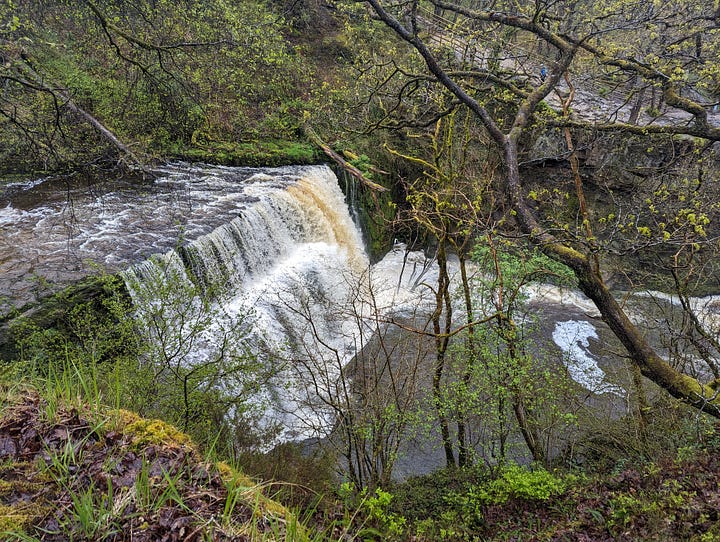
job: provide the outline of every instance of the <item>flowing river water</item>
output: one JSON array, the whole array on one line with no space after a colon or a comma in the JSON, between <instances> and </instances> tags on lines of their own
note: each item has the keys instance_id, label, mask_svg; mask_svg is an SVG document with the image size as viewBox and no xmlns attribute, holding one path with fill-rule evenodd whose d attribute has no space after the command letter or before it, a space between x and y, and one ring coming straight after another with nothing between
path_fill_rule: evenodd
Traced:
<instances>
[{"instance_id":1,"label":"flowing river water","mask_svg":"<svg viewBox=\"0 0 720 542\"><path fill-rule=\"evenodd\" d=\"M370 266L358 227L351 219L345 199L331 168L323 166L252 169L176 163L157 168L155 181L145 184L121 181L84 185L48 180L5 184L0 195L0 289L5 311L23 305L47 291L69 283L98 270L122 273L140 313L157 304L157 289L172 271L173 292L211 292L217 321L205 328L183 363L198 363L224 346L218 340L236 321L243 320L242 339L260 348L272 347L275 356L295 364L293 372L279 371L257 395L266 410L266 422L280 424L279 440L320 437L332 426L336 412L323 403L322 393L336 393L341 372L378 330L370 323L428 313L434 299L425 284L432 284L437 267L420 252L407 253L399 243L378 263ZM568 375L604 406L624 414L630 376L619 347L589 301L579 293L539 284L527 288L527 308L538 323L535 340L566 368ZM693 301L709 323L717 312L715 297ZM671 307L678 302L671 297L646 293L644 297Z\"/></svg>"}]
</instances>

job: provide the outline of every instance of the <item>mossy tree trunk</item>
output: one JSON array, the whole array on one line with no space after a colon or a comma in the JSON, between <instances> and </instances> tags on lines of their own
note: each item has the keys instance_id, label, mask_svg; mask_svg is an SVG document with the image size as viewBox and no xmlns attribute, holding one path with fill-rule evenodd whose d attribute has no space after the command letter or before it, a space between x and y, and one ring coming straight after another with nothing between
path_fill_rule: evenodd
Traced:
<instances>
[{"instance_id":1,"label":"mossy tree trunk","mask_svg":"<svg viewBox=\"0 0 720 542\"><path fill-rule=\"evenodd\" d=\"M720 418L720 400L714 389L679 371L661 357L630 319L624 309L612 294L601 273L599 259L588 250L589 243L578 244L555 237L540 221L526 199L526 188L520 173L519 144L540 104L557 86L580 50L595 57L602 64L662 85L665 103L692 116L695 122L667 125L637 126L620 122L609 122L601 128L643 135L657 133L690 135L711 141L720 141L720 129L710 125L705 108L699 103L679 94L677 82L673 76L635 61L608 53L598 46L591 46L589 39L551 32L542 24L543 16L510 15L495 11L474 11L453 3L432 0L434 7L453 11L478 24L495 24L525 31L552 46L557 54L547 76L541 84L528 91L510 88L515 94L515 113L511 119L501 119L471 94L472 90L463 81L463 75L442 67L420 32L418 4L404 14L403 23L392 15L381 0L366 0L382 21L421 55L431 76L453 94L457 100L471 111L486 129L502 157L504 172L501 181L505 188L505 203L519 229L530 243L536 246L548 256L572 269L583 293L593 301L608 326L625 347L632 361L646 377L675 397L715 417ZM574 121L573 125L590 126Z\"/></svg>"}]
</instances>

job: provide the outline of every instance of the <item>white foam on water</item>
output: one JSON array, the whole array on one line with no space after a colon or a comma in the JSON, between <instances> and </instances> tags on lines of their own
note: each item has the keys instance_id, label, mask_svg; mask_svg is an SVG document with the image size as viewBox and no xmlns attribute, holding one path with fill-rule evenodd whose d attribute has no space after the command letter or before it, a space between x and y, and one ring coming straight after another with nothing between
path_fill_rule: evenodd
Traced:
<instances>
[{"instance_id":1,"label":"white foam on water","mask_svg":"<svg viewBox=\"0 0 720 542\"><path fill-rule=\"evenodd\" d=\"M356 338L361 333L352 317L355 297L362 276L367 273L368 263L358 230L351 220L336 178L328 167L303 168L295 176L259 174L249 177L244 194L253 198L236 218L188 244L185 250L185 264L190 264L191 276L175 250L137 265L125 272L127 282L141 313L143 302L149 302L146 311L150 312L157 297L142 289L154 287L152 277L161 276L166 268L174 274L172 280L190 287L199 283L213 293L213 320L196 340L196 346L181 362L190 365L199 364L217 354L223 346L218 344L239 321L243 320L243 340L253 352L262 355L267 369L274 373L250 402L265 412L263 420L268 428L280 421L281 428L278 441L323 436L332 428L336 413L326 407L328 402L335 403L340 372L355 354ZM171 312L164 317L172 324L175 317Z\"/></svg>"},{"instance_id":2,"label":"white foam on water","mask_svg":"<svg viewBox=\"0 0 720 542\"><path fill-rule=\"evenodd\" d=\"M406 252L406 245L397 243L393 248L383 259L372 266L370 277L375 304L381 314L411 317L419 312L428 312L436 301L433 291L428 285L436 287L439 270L436 262L430 260L420 251Z\"/></svg>"},{"instance_id":3,"label":"white foam on water","mask_svg":"<svg viewBox=\"0 0 720 542\"><path fill-rule=\"evenodd\" d=\"M16 209L11 204L7 204L4 208L0 209L0 227L6 227L16 229L21 225L35 223L53 212L51 208L43 207L35 208L30 210ZM8 229L8 234L12 231Z\"/></svg>"},{"instance_id":4,"label":"white foam on water","mask_svg":"<svg viewBox=\"0 0 720 542\"><path fill-rule=\"evenodd\" d=\"M549 284L539 283L532 283L523 287L523 293L528 296L528 301L552 303L571 306L583 312L589 317L599 317L600 314L593 302L581 292Z\"/></svg>"},{"instance_id":5,"label":"white foam on water","mask_svg":"<svg viewBox=\"0 0 720 542\"><path fill-rule=\"evenodd\" d=\"M609 393L624 397L625 393L622 388L613 384L606 382L604 372L598 365L589 350L590 344L589 339L599 339L596 329L591 323L586 321L569 320L556 323L552 336L553 340L564 353L564 360L571 378L590 391L598 394Z\"/></svg>"}]
</instances>

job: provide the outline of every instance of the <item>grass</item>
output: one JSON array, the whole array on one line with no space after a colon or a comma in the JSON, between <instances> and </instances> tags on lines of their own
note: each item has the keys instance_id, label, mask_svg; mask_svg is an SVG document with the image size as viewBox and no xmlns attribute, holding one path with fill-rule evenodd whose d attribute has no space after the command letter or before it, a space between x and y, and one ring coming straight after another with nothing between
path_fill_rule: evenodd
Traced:
<instances>
[{"instance_id":1,"label":"grass","mask_svg":"<svg viewBox=\"0 0 720 542\"><path fill-rule=\"evenodd\" d=\"M4 540L42 540L46 538L76 540L103 540L117 535L120 539L155 540L168 531L180 529L209 540L219 537L249 536L251 540L295 541L318 539L308 534L309 530L293 513L265 495L266 485L256 483L226 463L208 462L186 436L163 422L143 420L130 414L104 407L98 386L94 384L92 370L84 371L74 363L63 363L32 385L16 379L0 383L1 426L5 435L20 435L11 446L4 440L6 448L15 452L4 459L6 465L0 472L0 537ZM32 458L25 464L20 464L20 456ZM150 438L152 430L158 432L159 438Z\"/></svg>"},{"instance_id":2,"label":"grass","mask_svg":"<svg viewBox=\"0 0 720 542\"><path fill-rule=\"evenodd\" d=\"M0 541L132 539L136 542L157 540L174 530L199 540L248 539L255 541L408 540L524 540L561 539L577 532L595 540L607 535L638 540L666 539L717 540L720 532L720 439L708 431L705 446L687 444L666 458L642 463L627 461L598 476L573 476L510 465L494 474L481 468L437 472L386 491L355 492L328 498L321 505L318 500L300 514L290 510L273 497L286 492L280 483L257 483L232 464L221 461L213 444L205 455L189 437L164 421L145 419L129 411L103 404L114 392L97 383L102 366L76 362L68 355L39 374L20 365L10 366L0 377ZM272 463L297 463L305 471L313 470L289 449L282 455L269 457Z\"/></svg>"},{"instance_id":3,"label":"grass","mask_svg":"<svg viewBox=\"0 0 720 542\"><path fill-rule=\"evenodd\" d=\"M322 158L318 149L306 143L280 140L239 143L233 142L218 142L211 145L200 147L175 148L171 153L177 158L193 161L199 161L231 166L261 167L311 164L318 163Z\"/></svg>"}]
</instances>

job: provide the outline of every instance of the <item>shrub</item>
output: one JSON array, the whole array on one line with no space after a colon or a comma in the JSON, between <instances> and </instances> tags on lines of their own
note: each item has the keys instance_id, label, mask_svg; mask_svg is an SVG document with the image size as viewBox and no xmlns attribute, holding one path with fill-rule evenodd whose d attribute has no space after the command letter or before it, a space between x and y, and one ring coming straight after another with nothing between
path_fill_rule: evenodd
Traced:
<instances>
[{"instance_id":1,"label":"shrub","mask_svg":"<svg viewBox=\"0 0 720 542\"><path fill-rule=\"evenodd\" d=\"M463 517L474 524L479 525L483 523L483 507L489 505L502 505L510 499L519 499L529 501L546 501L565 492L568 485L568 478L562 479L542 468L532 470L515 464L510 464L501 470L498 477L492 480L475 485L471 485L461 492L452 492L446 497L446 501Z\"/></svg>"},{"instance_id":2,"label":"shrub","mask_svg":"<svg viewBox=\"0 0 720 542\"><path fill-rule=\"evenodd\" d=\"M566 481L541 468L531 470L515 464L511 464L503 469L499 477L486 485L479 493L479 497L488 504L502 504L511 498L533 501L548 501L551 497L563 494L567 486Z\"/></svg>"}]
</instances>

